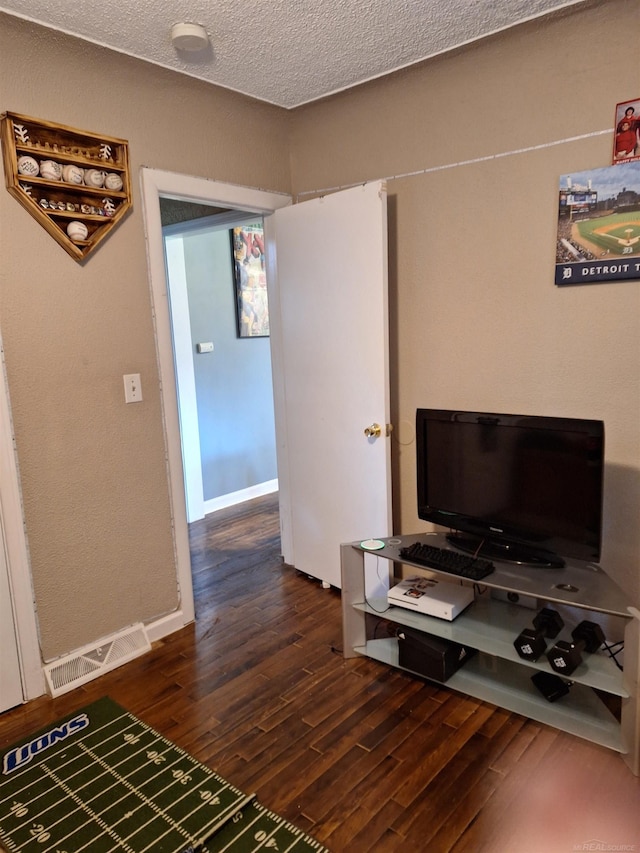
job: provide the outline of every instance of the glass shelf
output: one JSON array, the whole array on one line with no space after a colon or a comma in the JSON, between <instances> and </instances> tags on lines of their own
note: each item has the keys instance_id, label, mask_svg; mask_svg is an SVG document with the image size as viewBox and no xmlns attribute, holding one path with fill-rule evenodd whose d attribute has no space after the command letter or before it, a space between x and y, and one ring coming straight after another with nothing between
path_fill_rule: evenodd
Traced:
<instances>
[{"instance_id":1,"label":"glass shelf","mask_svg":"<svg viewBox=\"0 0 640 853\"><path fill-rule=\"evenodd\" d=\"M590 688L575 683L567 696L553 703L548 702L531 682L529 672L518 664L480 654L473 657L444 683L448 687L478 699L489 702L542 723L547 724L620 752L625 752L621 739L620 724L604 704ZM383 663L399 668L398 653L398 641L394 638L367 641L364 647L355 647L356 652ZM424 678L421 673L414 674Z\"/></svg>"},{"instance_id":2,"label":"glass shelf","mask_svg":"<svg viewBox=\"0 0 640 853\"><path fill-rule=\"evenodd\" d=\"M473 648L531 669L553 672L544 655L536 662L526 660L519 657L513 644L520 632L531 624L531 619L524 608L507 604L487 597L480 597L451 622L411 611L397 606L386 607L386 599L376 599L368 603L357 603L352 606L364 612L383 617L399 624ZM570 680L625 698L629 696L623 685L622 673L606 652L600 651L593 654L586 654L582 663L570 676ZM554 640L549 640L548 648L552 647Z\"/></svg>"}]
</instances>

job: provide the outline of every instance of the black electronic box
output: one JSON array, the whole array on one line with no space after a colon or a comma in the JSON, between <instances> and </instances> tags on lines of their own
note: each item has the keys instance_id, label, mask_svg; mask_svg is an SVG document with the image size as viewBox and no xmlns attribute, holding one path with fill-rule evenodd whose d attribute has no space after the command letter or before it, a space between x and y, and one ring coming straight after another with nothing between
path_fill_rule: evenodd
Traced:
<instances>
[{"instance_id":1,"label":"black electronic box","mask_svg":"<svg viewBox=\"0 0 640 853\"><path fill-rule=\"evenodd\" d=\"M435 681L445 682L471 657L476 653L476 649L424 633L403 627L398 629L397 634L399 646L399 665Z\"/></svg>"}]
</instances>

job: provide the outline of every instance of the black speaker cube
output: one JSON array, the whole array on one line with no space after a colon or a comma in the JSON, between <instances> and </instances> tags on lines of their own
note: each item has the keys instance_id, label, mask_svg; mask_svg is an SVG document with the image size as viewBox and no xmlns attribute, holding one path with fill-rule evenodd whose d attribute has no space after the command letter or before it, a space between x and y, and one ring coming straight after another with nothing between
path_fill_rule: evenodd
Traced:
<instances>
[{"instance_id":1,"label":"black speaker cube","mask_svg":"<svg viewBox=\"0 0 640 853\"><path fill-rule=\"evenodd\" d=\"M435 681L444 683L471 657L476 653L476 649L404 627L398 629L397 634L399 647L399 662L401 666Z\"/></svg>"}]
</instances>

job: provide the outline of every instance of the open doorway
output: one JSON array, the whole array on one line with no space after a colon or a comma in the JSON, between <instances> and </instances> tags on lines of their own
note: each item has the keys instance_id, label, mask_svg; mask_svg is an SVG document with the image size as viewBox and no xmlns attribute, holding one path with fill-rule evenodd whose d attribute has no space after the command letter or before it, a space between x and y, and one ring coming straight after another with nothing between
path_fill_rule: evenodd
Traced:
<instances>
[{"instance_id":1,"label":"open doorway","mask_svg":"<svg viewBox=\"0 0 640 853\"><path fill-rule=\"evenodd\" d=\"M170 295L167 282L160 199L170 199L215 207L219 214L223 209L231 214L267 215L280 208L291 204L290 196L219 183L200 178L143 168L141 173L149 267L162 394L162 401L167 443L167 457L180 603L179 609L167 617L161 632L167 634L193 621L195 614L187 517L187 505L182 454L180 414L177 384L175 380L175 356L172 337Z\"/></svg>"},{"instance_id":2,"label":"open doorway","mask_svg":"<svg viewBox=\"0 0 640 853\"><path fill-rule=\"evenodd\" d=\"M262 217L245 211L220 210L211 206L160 197L169 296L188 522L196 521L213 512L278 490L270 341L268 337L265 260L257 256L251 267L245 253L234 250L232 234L243 236L254 228L256 234L262 234ZM259 330L263 334L248 337L240 326L236 285L238 266L241 273L250 267L252 276L245 275L242 283L252 284L264 298L265 328Z\"/></svg>"}]
</instances>

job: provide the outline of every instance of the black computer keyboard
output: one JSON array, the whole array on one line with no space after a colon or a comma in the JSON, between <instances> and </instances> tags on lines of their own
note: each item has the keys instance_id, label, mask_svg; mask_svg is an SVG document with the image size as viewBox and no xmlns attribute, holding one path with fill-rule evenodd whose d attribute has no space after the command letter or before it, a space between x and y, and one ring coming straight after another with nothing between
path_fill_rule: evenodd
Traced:
<instances>
[{"instance_id":1,"label":"black computer keyboard","mask_svg":"<svg viewBox=\"0 0 640 853\"><path fill-rule=\"evenodd\" d=\"M454 551L435 547L419 542L400 548L400 556L429 568L435 569L471 580L478 581L485 577L494 571L494 566L492 562L482 558L477 558Z\"/></svg>"}]
</instances>

